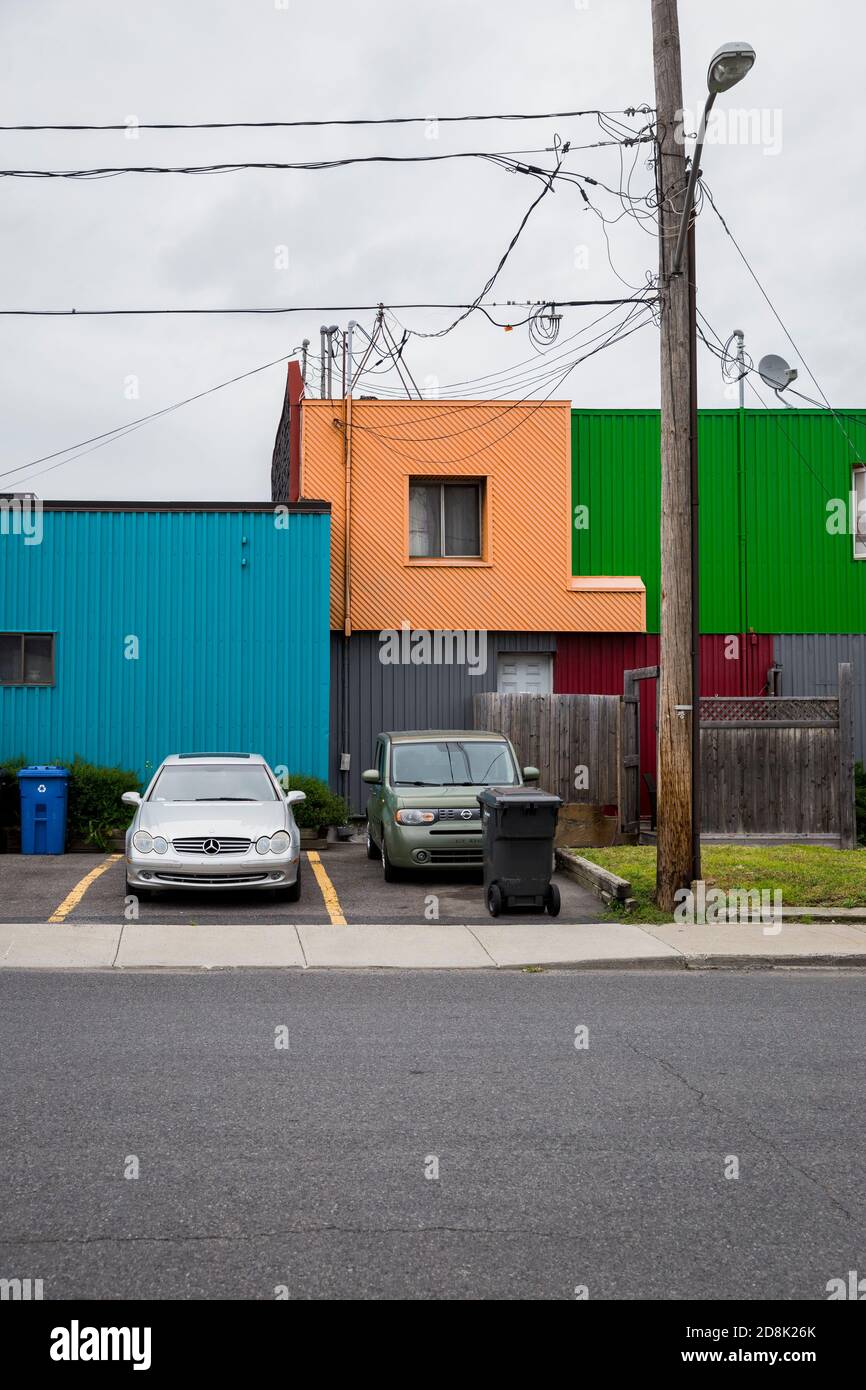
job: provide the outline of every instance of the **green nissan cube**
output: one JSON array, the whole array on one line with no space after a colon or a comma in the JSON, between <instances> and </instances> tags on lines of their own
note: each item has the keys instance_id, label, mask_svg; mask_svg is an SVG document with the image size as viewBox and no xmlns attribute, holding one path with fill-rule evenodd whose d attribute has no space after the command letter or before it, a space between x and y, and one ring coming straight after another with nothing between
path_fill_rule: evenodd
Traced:
<instances>
[{"instance_id":1,"label":"green nissan cube","mask_svg":"<svg viewBox=\"0 0 866 1390\"><path fill-rule=\"evenodd\" d=\"M378 736L374 757L376 765L363 773L363 780L372 787L367 809L367 856L381 861L385 881L394 881L401 870L481 868L482 862L481 814L476 796L488 786L518 786L538 778L538 768L520 768L511 742L500 734L481 731L434 731L385 732Z\"/></svg>"}]
</instances>

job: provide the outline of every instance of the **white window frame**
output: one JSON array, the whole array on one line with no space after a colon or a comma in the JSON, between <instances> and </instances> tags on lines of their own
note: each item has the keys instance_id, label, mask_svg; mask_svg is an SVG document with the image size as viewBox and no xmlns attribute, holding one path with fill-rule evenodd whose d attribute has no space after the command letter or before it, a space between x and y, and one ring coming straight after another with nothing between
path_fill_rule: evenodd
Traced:
<instances>
[{"instance_id":1,"label":"white window frame","mask_svg":"<svg viewBox=\"0 0 866 1390\"><path fill-rule=\"evenodd\" d=\"M440 537L440 554L424 556L413 555L411 551L411 531L409 539L409 561L481 560L484 553L483 512L486 479L473 476L469 477L451 476L446 478L428 477L421 475L409 477L409 497L411 510L411 492L413 487L439 487ZM476 491L478 510L478 550L474 552L445 552L445 489L450 486L474 487Z\"/></svg>"},{"instance_id":2,"label":"white window frame","mask_svg":"<svg viewBox=\"0 0 866 1390\"><path fill-rule=\"evenodd\" d=\"M866 465L859 463L854 465L852 472L851 500L854 513L852 519L853 559L858 560L866 560Z\"/></svg>"}]
</instances>

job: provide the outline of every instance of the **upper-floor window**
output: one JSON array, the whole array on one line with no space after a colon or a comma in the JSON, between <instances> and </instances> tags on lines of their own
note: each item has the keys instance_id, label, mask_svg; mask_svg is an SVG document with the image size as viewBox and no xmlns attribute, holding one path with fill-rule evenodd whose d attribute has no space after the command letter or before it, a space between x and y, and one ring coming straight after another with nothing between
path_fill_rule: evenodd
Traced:
<instances>
[{"instance_id":1,"label":"upper-floor window","mask_svg":"<svg viewBox=\"0 0 866 1390\"><path fill-rule=\"evenodd\" d=\"M484 484L479 480L437 480L412 478L409 487L410 539L409 558L481 558L482 515Z\"/></svg>"},{"instance_id":2,"label":"upper-floor window","mask_svg":"<svg viewBox=\"0 0 866 1390\"><path fill-rule=\"evenodd\" d=\"M854 532L854 558L866 558L866 467L858 464L853 471L853 501L855 509Z\"/></svg>"},{"instance_id":3,"label":"upper-floor window","mask_svg":"<svg viewBox=\"0 0 866 1390\"><path fill-rule=\"evenodd\" d=\"M0 633L0 685L26 685L42 686L54 684L54 635L49 633L5 633Z\"/></svg>"}]
</instances>

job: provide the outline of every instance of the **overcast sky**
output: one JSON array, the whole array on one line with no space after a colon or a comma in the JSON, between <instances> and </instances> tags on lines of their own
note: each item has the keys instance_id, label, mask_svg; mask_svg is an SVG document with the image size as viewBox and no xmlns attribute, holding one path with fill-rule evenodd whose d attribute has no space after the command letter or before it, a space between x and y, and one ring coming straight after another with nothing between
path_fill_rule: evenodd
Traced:
<instances>
[{"instance_id":1,"label":"overcast sky","mask_svg":"<svg viewBox=\"0 0 866 1390\"><path fill-rule=\"evenodd\" d=\"M441 0L435 5L407 0L334 0L322 7L283 0L65 0L3 0L0 10L0 123L249 120L624 108L653 100L650 0ZM257 171L196 177L128 175L95 182L5 179L0 192L0 308L70 308L326 305L470 300L482 288L539 187L533 180L476 162L362 167L319 172ZM863 7L855 0L819 7L804 0L680 0L685 104L700 110L709 55L725 39L746 39L758 50L754 71L720 106L727 140L709 145L701 165L720 207L833 405L862 407L864 141L851 109L862 87ZM306 335L317 352L322 313L280 317L0 319L2 367L2 472L55 452L289 353ZM48 462L0 479L0 489L24 484L49 498L267 499L270 459L286 369L277 365L38 477ZM546 149L556 134L578 145L601 137L593 119L441 126L433 140L424 127L230 132L1 134L4 169L337 158L356 154ZM494 299L599 298L629 293L608 263L602 228L574 187L562 185L535 212L495 288ZM722 338L739 326L755 359L773 350L799 366L801 388L814 395L807 373L709 210L698 226L699 306ZM524 327L507 334L476 315L444 339L411 342L406 359L416 380L449 383L482 376L535 356ZM557 394L581 406L655 406L658 402L658 334L653 325L577 368ZM635 286L657 267L655 240L629 217L608 228L615 272ZM608 149L571 153L565 166L619 186L619 152ZM704 350L700 360L701 405L730 406L716 361ZM423 331L445 326L448 315L407 309L400 320ZM576 334L599 310L567 309L560 336ZM651 187L643 149L631 189ZM612 217L620 208L602 195L598 205Z\"/></svg>"}]
</instances>

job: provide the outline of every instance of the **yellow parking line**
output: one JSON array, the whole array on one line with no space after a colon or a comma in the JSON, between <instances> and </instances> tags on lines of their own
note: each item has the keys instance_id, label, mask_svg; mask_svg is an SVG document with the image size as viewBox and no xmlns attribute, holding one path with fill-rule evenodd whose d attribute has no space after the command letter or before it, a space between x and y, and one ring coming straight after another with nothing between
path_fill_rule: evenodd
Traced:
<instances>
[{"instance_id":1,"label":"yellow parking line","mask_svg":"<svg viewBox=\"0 0 866 1390\"><path fill-rule=\"evenodd\" d=\"M92 883L124 855L119 853L115 853L108 856L104 862L94 868L79 881L48 919L48 923L58 923L63 922L69 913L78 905Z\"/></svg>"},{"instance_id":2,"label":"yellow parking line","mask_svg":"<svg viewBox=\"0 0 866 1390\"><path fill-rule=\"evenodd\" d=\"M337 893L322 863L317 851L307 851L307 856L322 894L332 925L341 926L347 925Z\"/></svg>"}]
</instances>

